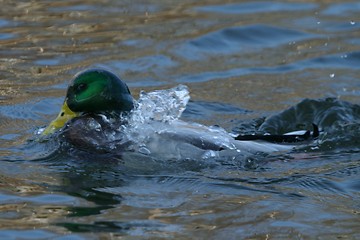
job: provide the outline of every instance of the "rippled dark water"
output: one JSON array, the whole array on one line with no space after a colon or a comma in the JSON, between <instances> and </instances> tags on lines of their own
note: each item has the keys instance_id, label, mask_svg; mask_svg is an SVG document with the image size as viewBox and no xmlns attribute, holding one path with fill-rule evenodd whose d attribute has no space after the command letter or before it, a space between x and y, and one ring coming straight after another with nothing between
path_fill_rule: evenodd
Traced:
<instances>
[{"instance_id":1,"label":"rippled dark water","mask_svg":"<svg viewBox=\"0 0 360 240\"><path fill-rule=\"evenodd\" d=\"M87 239L129 237L139 238L270 239L360 239L360 140L360 79L360 4L356 1L308 1L181 1L151 1L147 3L128 1L2 1L0 25L0 237L6 239L26 238L33 239L62 238ZM181 119L211 125L216 124L236 133L281 133L308 128L315 121L323 132L318 140L288 154L253 157L244 161L231 161L227 159L205 162L194 159L183 161L158 161L129 154L127 158L135 161L124 161L113 155L81 155L68 151L55 151L57 143L41 144L33 140L35 132L54 118L63 100L68 82L77 71L94 66L106 66L121 76L127 83L136 97L141 90L149 91L172 87L180 83L188 85L192 99Z\"/></svg>"}]
</instances>

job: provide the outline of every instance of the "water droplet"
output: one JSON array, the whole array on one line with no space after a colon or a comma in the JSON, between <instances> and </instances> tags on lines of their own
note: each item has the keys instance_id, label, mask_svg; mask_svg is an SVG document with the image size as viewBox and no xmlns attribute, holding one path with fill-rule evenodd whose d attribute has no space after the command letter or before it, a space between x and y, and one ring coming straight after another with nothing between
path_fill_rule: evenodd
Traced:
<instances>
[{"instance_id":1,"label":"water droplet","mask_svg":"<svg viewBox=\"0 0 360 240\"><path fill-rule=\"evenodd\" d=\"M329 75L331 77L329 78L334 78L335 76L335 74L333 73Z\"/></svg>"},{"instance_id":2,"label":"water droplet","mask_svg":"<svg viewBox=\"0 0 360 240\"><path fill-rule=\"evenodd\" d=\"M96 120L92 119L88 122L88 126L91 127L89 128L99 132L101 131L101 126Z\"/></svg>"},{"instance_id":3,"label":"water droplet","mask_svg":"<svg viewBox=\"0 0 360 240\"><path fill-rule=\"evenodd\" d=\"M147 148L143 146L139 148L138 151L143 154L147 155L151 154L151 151Z\"/></svg>"},{"instance_id":4,"label":"water droplet","mask_svg":"<svg viewBox=\"0 0 360 240\"><path fill-rule=\"evenodd\" d=\"M46 128L41 128L36 131L35 132L36 135L39 135L43 133L45 129Z\"/></svg>"}]
</instances>

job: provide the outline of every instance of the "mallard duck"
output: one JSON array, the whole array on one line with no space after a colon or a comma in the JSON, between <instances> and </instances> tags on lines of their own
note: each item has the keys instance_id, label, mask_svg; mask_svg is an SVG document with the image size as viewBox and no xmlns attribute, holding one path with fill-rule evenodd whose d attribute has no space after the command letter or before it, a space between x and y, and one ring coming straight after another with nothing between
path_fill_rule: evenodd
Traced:
<instances>
[{"instance_id":1,"label":"mallard duck","mask_svg":"<svg viewBox=\"0 0 360 240\"><path fill-rule=\"evenodd\" d=\"M47 135L64 126L66 122L82 113L115 113L128 112L133 109L134 105L133 98L127 85L119 78L114 74L108 71L100 69L90 69L92 70L87 70L76 75L74 79L67 89L67 93L61 110L56 119L51 122L48 127L44 130L43 134Z\"/></svg>"},{"instance_id":2,"label":"mallard duck","mask_svg":"<svg viewBox=\"0 0 360 240\"><path fill-rule=\"evenodd\" d=\"M127 85L117 76L111 72L103 69L88 69L76 75L68 87L65 99L57 118L51 122L47 128L42 133L43 136L51 134L62 128L63 130L61 134L71 143L76 146L83 149L90 149L96 146L100 146L106 142L105 130L109 130L108 120L106 120L101 116L107 116L109 119L118 117L122 114L130 112L134 107L134 100ZM97 131L95 127L90 125L98 123L101 130Z\"/></svg>"},{"instance_id":3,"label":"mallard duck","mask_svg":"<svg viewBox=\"0 0 360 240\"><path fill-rule=\"evenodd\" d=\"M126 120L125 116L133 110L135 105L134 100L127 85L117 76L109 71L102 69L90 69L77 74L67 89L67 93L61 110L56 119L52 121L42 134L47 135L51 134L62 128L61 135L65 137L67 141L81 149L90 150L97 149L111 145L111 149L115 149L137 143L131 143L131 141L122 141L122 137L109 138L109 131L114 136L114 129L116 134L121 134L121 125L126 124ZM309 131L301 135L244 135L233 137L225 131L219 130L210 130L205 126L198 124L190 124L179 120L171 124L167 124L153 123L157 130L150 129L139 133L149 135L147 147L149 152L162 152L165 147L168 151L175 151L186 146L191 146L197 149L204 150L221 151L225 149L233 149L257 152L268 152L292 148L287 145L275 144L274 143L303 141L311 137ZM111 119L123 119L119 121L111 121ZM316 135L317 128L314 127L314 135ZM116 126L112 125L116 122Z\"/></svg>"}]
</instances>

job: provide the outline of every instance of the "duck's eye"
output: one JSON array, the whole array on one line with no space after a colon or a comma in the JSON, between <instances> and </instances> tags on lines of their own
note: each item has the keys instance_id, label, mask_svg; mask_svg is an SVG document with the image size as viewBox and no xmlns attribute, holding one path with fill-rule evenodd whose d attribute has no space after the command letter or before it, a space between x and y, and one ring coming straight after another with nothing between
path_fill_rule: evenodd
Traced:
<instances>
[{"instance_id":1,"label":"duck's eye","mask_svg":"<svg viewBox=\"0 0 360 240\"><path fill-rule=\"evenodd\" d=\"M83 91L87 88L87 84L83 83L82 83L77 86L76 87L75 91L78 93Z\"/></svg>"}]
</instances>

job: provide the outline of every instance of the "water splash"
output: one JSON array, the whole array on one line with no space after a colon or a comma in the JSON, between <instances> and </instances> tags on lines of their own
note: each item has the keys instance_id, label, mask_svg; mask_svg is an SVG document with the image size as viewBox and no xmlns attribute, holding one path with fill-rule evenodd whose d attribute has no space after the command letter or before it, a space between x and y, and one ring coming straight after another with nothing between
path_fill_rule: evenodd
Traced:
<instances>
[{"instance_id":1,"label":"water splash","mask_svg":"<svg viewBox=\"0 0 360 240\"><path fill-rule=\"evenodd\" d=\"M189 123L179 120L190 98L188 88L183 85L165 90L160 90L147 93L141 92L140 97L136 104L135 108L128 117L126 125L122 125L119 130L123 135L122 143L131 142L131 150L133 150L148 155L165 156L172 159L197 158L205 158L214 157L213 150L218 148L231 149L236 149L230 134L220 127L209 127L196 123Z\"/></svg>"},{"instance_id":2,"label":"water splash","mask_svg":"<svg viewBox=\"0 0 360 240\"><path fill-rule=\"evenodd\" d=\"M122 143L131 142L131 148L141 153L148 155L152 152L149 148L149 142L154 141L154 134L157 134L163 128L179 118L185 109L190 98L187 86L183 85L179 85L173 88L164 90L157 90L152 92L148 92L141 91L140 96L134 107L130 115L125 116L126 125L121 125L119 130L122 134Z\"/></svg>"},{"instance_id":3,"label":"water splash","mask_svg":"<svg viewBox=\"0 0 360 240\"><path fill-rule=\"evenodd\" d=\"M125 120L128 124L120 126L120 130L124 135L127 141L139 143L141 146L145 144L152 133L160 130L158 124L166 126L173 121L179 119L187 104L190 98L187 86L183 85L178 85L176 87L164 90L158 90L147 93L141 90L140 96L134 107L130 115L125 116ZM144 149L144 153L149 151Z\"/></svg>"},{"instance_id":4,"label":"water splash","mask_svg":"<svg viewBox=\"0 0 360 240\"><path fill-rule=\"evenodd\" d=\"M136 104L135 109L133 110L129 120L129 125L135 125L139 123L145 123L151 121L169 122L178 119L182 113L185 109L188 102L190 98L189 93L187 86L183 85L177 85L179 86L170 89L164 90L159 90L147 93L143 91L140 93L140 97Z\"/></svg>"}]
</instances>

